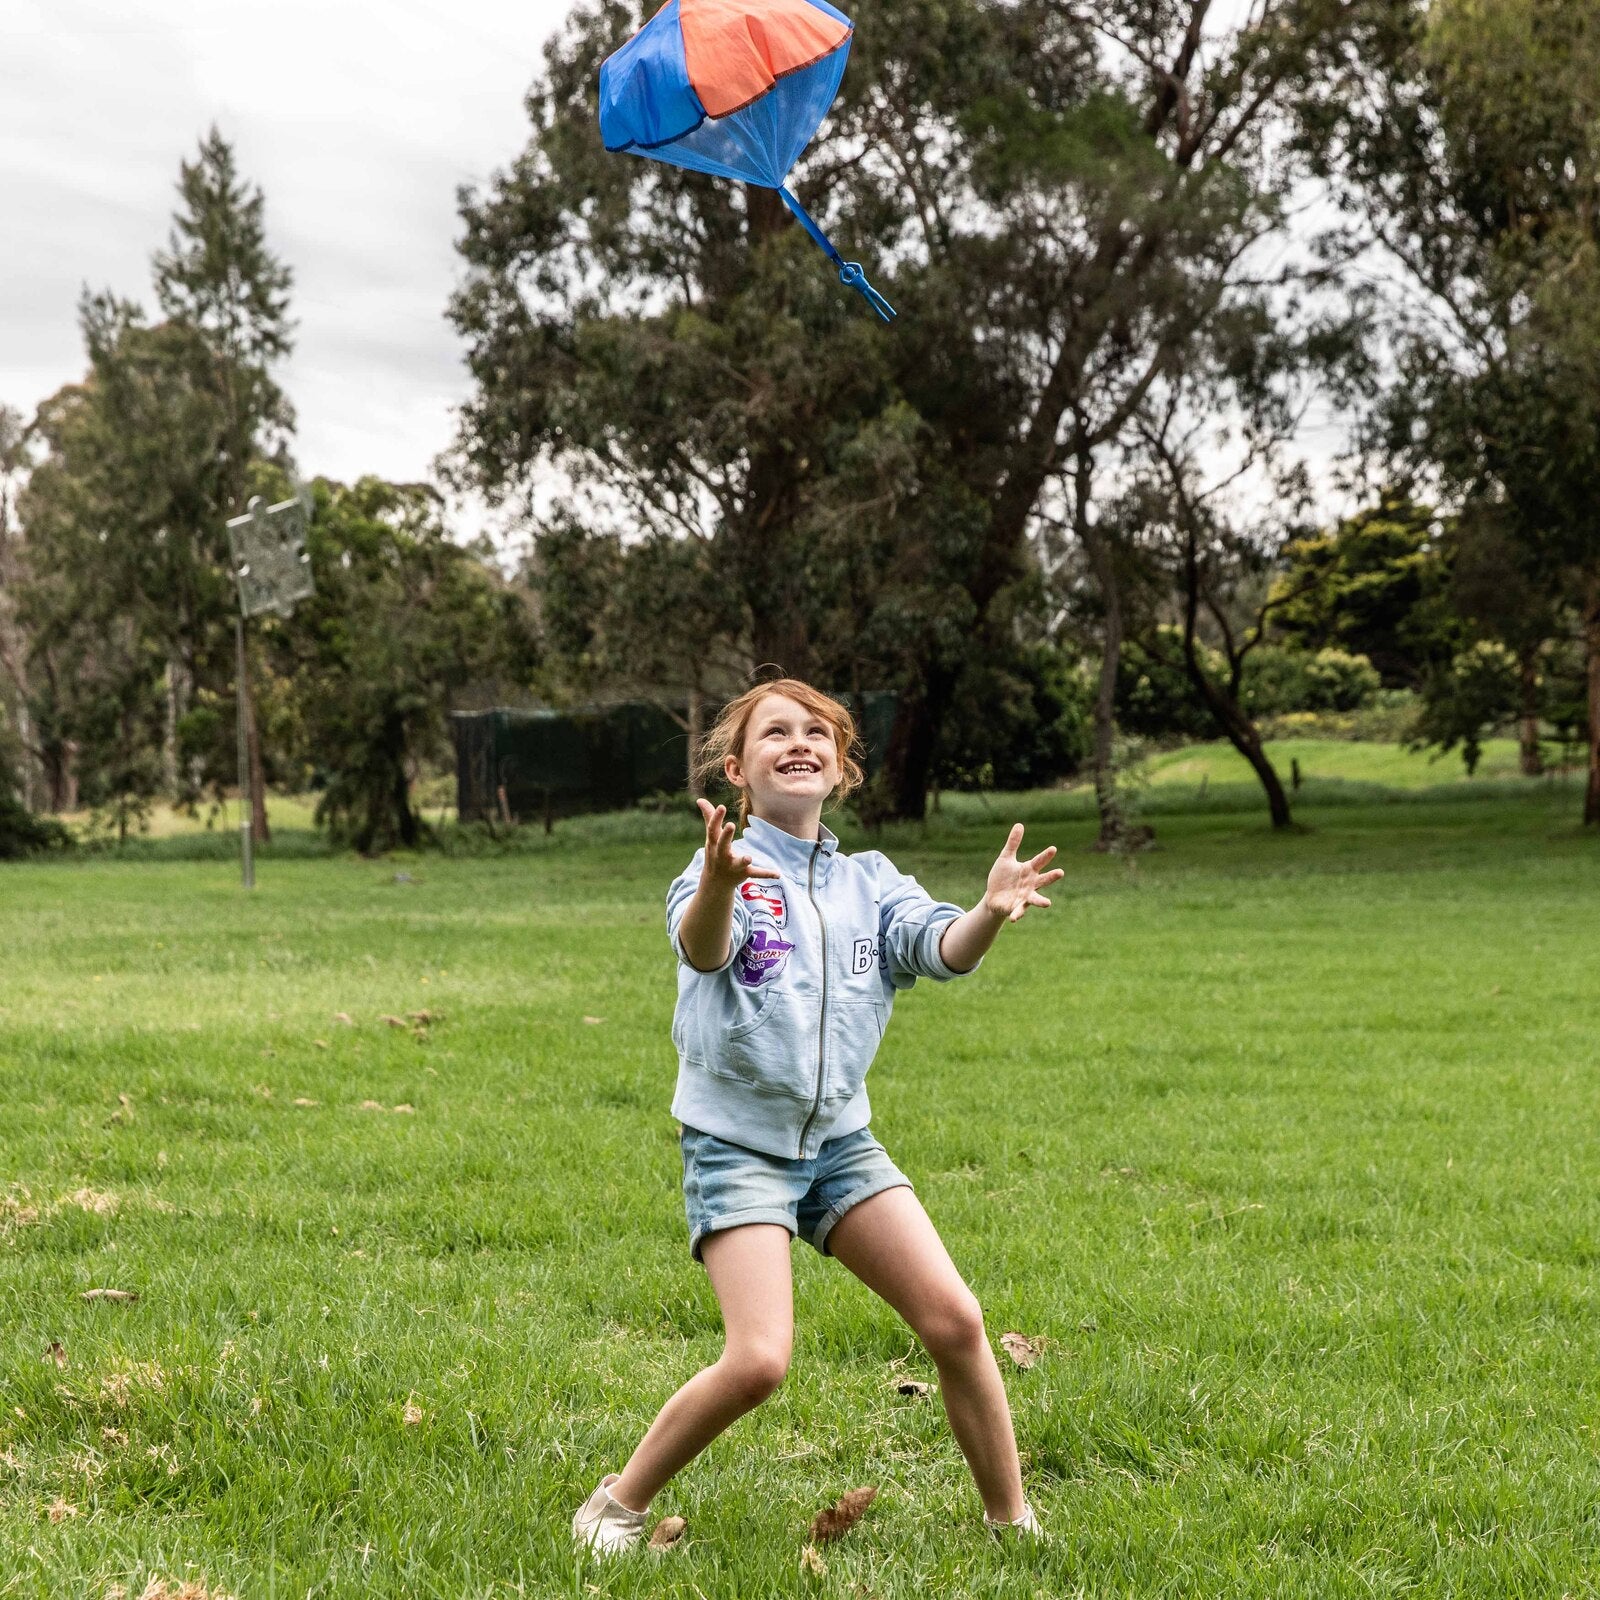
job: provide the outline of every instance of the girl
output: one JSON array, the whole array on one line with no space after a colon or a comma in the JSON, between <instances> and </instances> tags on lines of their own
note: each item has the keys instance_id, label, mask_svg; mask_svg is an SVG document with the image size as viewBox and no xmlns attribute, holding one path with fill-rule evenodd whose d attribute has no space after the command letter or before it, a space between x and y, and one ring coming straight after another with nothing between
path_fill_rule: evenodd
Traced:
<instances>
[{"instance_id":1,"label":"girl","mask_svg":"<svg viewBox=\"0 0 1600 1600\"><path fill-rule=\"evenodd\" d=\"M990 1527L1041 1531L1024 1494L1007 1397L975 1300L909 1184L871 1132L864 1078L898 991L922 977L943 981L974 970L1004 924L1051 902L1039 891L1064 873L1046 869L1056 847L1019 861L1022 824L1014 825L973 910L934 900L877 851L845 856L820 818L825 800L848 796L862 781L852 717L843 706L797 679L782 679L754 687L728 704L706 740L701 776L719 773L739 792L740 844L722 806L699 800L707 841L667 893L667 929L679 962L673 1040L681 1063L671 1113L680 1123L691 1256L704 1264L725 1320L725 1352L668 1400L620 1473L607 1474L573 1518L574 1539L598 1551L621 1551L640 1540L653 1496L724 1429L775 1391L789 1367L793 1327L789 1247L793 1235L836 1258L904 1317L934 1360L950 1425L973 1473Z\"/></svg>"}]
</instances>

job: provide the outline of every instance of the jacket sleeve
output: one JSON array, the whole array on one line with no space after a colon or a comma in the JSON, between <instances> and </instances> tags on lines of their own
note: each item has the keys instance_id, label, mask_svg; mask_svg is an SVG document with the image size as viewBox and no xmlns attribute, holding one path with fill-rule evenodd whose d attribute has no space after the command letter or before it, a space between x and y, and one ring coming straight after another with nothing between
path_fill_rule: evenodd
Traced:
<instances>
[{"instance_id":1,"label":"jacket sleeve","mask_svg":"<svg viewBox=\"0 0 1600 1600\"><path fill-rule=\"evenodd\" d=\"M702 846L684 870L669 887L666 898L666 918L669 940L679 963L695 972L716 973L726 971L750 934L752 923L750 910L740 897L735 894L728 957L719 967L708 969L695 967L684 951L679 934L681 922L689 904L700 883L705 851Z\"/></svg>"},{"instance_id":2,"label":"jacket sleeve","mask_svg":"<svg viewBox=\"0 0 1600 1600\"><path fill-rule=\"evenodd\" d=\"M899 872L887 858L879 854L880 933L891 979L897 988L909 988L918 976L941 981L966 975L981 965L982 957L973 968L958 970L951 967L941 957L939 946L945 927L965 913L957 904L934 900L912 876Z\"/></svg>"}]
</instances>

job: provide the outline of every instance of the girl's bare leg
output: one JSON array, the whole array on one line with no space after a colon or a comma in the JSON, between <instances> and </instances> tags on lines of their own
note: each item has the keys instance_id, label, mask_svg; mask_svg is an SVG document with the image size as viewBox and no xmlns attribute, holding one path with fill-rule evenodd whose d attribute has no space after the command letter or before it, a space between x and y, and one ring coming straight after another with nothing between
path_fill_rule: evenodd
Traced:
<instances>
[{"instance_id":1,"label":"girl's bare leg","mask_svg":"<svg viewBox=\"0 0 1600 1600\"><path fill-rule=\"evenodd\" d=\"M691 1378L666 1402L611 1489L612 1496L630 1509L644 1511L655 1494L680 1470L739 1417L761 1403L779 1386L788 1369L793 1339L793 1306L789 1231L778 1224L754 1223L712 1233L702 1242L701 1253L725 1323L725 1349L720 1359Z\"/></svg>"},{"instance_id":2,"label":"girl's bare leg","mask_svg":"<svg viewBox=\"0 0 1600 1600\"><path fill-rule=\"evenodd\" d=\"M880 1192L848 1210L827 1235L827 1250L904 1317L938 1366L941 1392L951 1427L971 1469L988 1516L1009 1521L1022 1515L1025 1507L1017 1449L1004 1385L986 1336L981 1307L956 1268L919 1200L910 1188L898 1187Z\"/></svg>"}]
</instances>

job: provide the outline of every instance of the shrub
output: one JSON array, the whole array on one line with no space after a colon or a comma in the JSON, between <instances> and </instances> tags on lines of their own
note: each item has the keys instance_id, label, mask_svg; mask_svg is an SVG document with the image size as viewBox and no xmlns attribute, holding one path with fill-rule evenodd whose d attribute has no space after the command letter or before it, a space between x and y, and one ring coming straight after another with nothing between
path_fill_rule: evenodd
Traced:
<instances>
[{"instance_id":1,"label":"shrub","mask_svg":"<svg viewBox=\"0 0 1600 1600\"><path fill-rule=\"evenodd\" d=\"M13 859L71 848L74 841L66 828L52 819L37 817L10 793L0 792L0 859Z\"/></svg>"}]
</instances>

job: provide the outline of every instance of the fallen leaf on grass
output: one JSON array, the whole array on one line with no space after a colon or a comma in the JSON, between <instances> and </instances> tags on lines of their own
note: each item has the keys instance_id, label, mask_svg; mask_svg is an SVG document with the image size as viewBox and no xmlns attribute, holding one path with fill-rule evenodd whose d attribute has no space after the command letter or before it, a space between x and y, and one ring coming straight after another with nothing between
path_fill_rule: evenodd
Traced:
<instances>
[{"instance_id":1,"label":"fallen leaf on grass","mask_svg":"<svg viewBox=\"0 0 1600 1600\"><path fill-rule=\"evenodd\" d=\"M925 1397L931 1393L931 1386L926 1382L915 1380L902 1380L897 1385L897 1392L904 1396L919 1398Z\"/></svg>"},{"instance_id":2,"label":"fallen leaf on grass","mask_svg":"<svg viewBox=\"0 0 1600 1600\"><path fill-rule=\"evenodd\" d=\"M60 1340L52 1340L41 1359L48 1361L53 1361L58 1369L65 1369L68 1364L68 1358Z\"/></svg>"},{"instance_id":3,"label":"fallen leaf on grass","mask_svg":"<svg viewBox=\"0 0 1600 1600\"><path fill-rule=\"evenodd\" d=\"M669 1548L682 1537L686 1529L686 1519L680 1516L669 1516L658 1522L648 1541L648 1548L660 1551Z\"/></svg>"},{"instance_id":4,"label":"fallen leaf on grass","mask_svg":"<svg viewBox=\"0 0 1600 1600\"><path fill-rule=\"evenodd\" d=\"M111 1288L93 1288L82 1293L81 1297L85 1302L106 1301L122 1303L136 1302L140 1298L137 1292Z\"/></svg>"},{"instance_id":5,"label":"fallen leaf on grass","mask_svg":"<svg viewBox=\"0 0 1600 1600\"><path fill-rule=\"evenodd\" d=\"M424 1413L421 1407L412 1400L407 1400L402 1412L402 1421L405 1426L414 1426L421 1423L424 1419Z\"/></svg>"},{"instance_id":6,"label":"fallen leaf on grass","mask_svg":"<svg viewBox=\"0 0 1600 1600\"><path fill-rule=\"evenodd\" d=\"M212 1588L201 1580L185 1580L181 1582L169 1582L158 1577L152 1577L145 1589L138 1595L137 1600L233 1600L232 1596L219 1588ZM122 1591L114 1600L127 1600L127 1591L118 1585L114 1587ZM104 1600L113 1600L112 1594L109 1590Z\"/></svg>"},{"instance_id":7,"label":"fallen leaf on grass","mask_svg":"<svg viewBox=\"0 0 1600 1600\"><path fill-rule=\"evenodd\" d=\"M407 1014L411 1021L421 1027L428 1027L434 1022L443 1020L442 1015L424 1009Z\"/></svg>"},{"instance_id":8,"label":"fallen leaf on grass","mask_svg":"<svg viewBox=\"0 0 1600 1600\"><path fill-rule=\"evenodd\" d=\"M301 1108L311 1108L320 1105L317 1100L305 1097L297 1097L293 1102L293 1106Z\"/></svg>"},{"instance_id":9,"label":"fallen leaf on grass","mask_svg":"<svg viewBox=\"0 0 1600 1600\"><path fill-rule=\"evenodd\" d=\"M1000 1344L1018 1367L1029 1368L1035 1364L1042 1352L1044 1341L1040 1338L1030 1338L1016 1332L1005 1332L1000 1337Z\"/></svg>"},{"instance_id":10,"label":"fallen leaf on grass","mask_svg":"<svg viewBox=\"0 0 1600 1600\"><path fill-rule=\"evenodd\" d=\"M51 1503L47 1509L48 1518L52 1524L58 1524L70 1517L74 1517L79 1514L77 1508L59 1497Z\"/></svg>"},{"instance_id":11,"label":"fallen leaf on grass","mask_svg":"<svg viewBox=\"0 0 1600 1600\"><path fill-rule=\"evenodd\" d=\"M405 1019L391 1014L381 1014L378 1020L392 1027L399 1028L404 1028L408 1025Z\"/></svg>"},{"instance_id":12,"label":"fallen leaf on grass","mask_svg":"<svg viewBox=\"0 0 1600 1600\"><path fill-rule=\"evenodd\" d=\"M386 1108L381 1104L383 1103L370 1099L362 1101L358 1109L363 1110L371 1110L382 1111Z\"/></svg>"},{"instance_id":13,"label":"fallen leaf on grass","mask_svg":"<svg viewBox=\"0 0 1600 1600\"><path fill-rule=\"evenodd\" d=\"M31 1193L24 1185L12 1184L0 1196L0 1233L12 1228L38 1225L40 1216L38 1207L27 1202L31 1201Z\"/></svg>"},{"instance_id":14,"label":"fallen leaf on grass","mask_svg":"<svg viewBox=\"0 0 1600 1600\"><path fill-rule=\"evenodd\" d=\"M320 1039L314 1039L312 1042L315 1047L326 1050L330 1047L327 1040Z\"/></svg>"},{"instance_id":15,"label":"fallen leaf on grass","mask_svg":"<svg viewBox=\"0 0 1600 1600\"><path fill-rule=\"evenodd\" d=\"M832 1506L817 1514L810 1525L810 1535L813 1542L820 1544L839 1538L858 1521L877 1494L876 1487L866 1486L850 1490Z\"/></svg>"},{"instance_id":16,"label":"fallen leaf on grass","mask_svg":"<svg viewBox=\"0 0 1600 1600\"><path fill-rule=\"evenodd\" d=\"M584 1015L582 1018L583 1023L590 1025L599 1025L604 1023L605 1019L601 1017L588 1015Z\"/></svg>"},{"instance_id":17,"label":"fallen leaf on grass","mask_svg":"<svg viewBox=\"0 0 1600 1600\"><path fill-rule=\"evenodd\" d=\"M340 1025L349 1026L355 1026L354 1022L350 1014L341 1011L333 1014L333 1020Z\"/></svg>"},{"instance_id":18,"label":"fallen leaf on grass","mask_svg":"<svg viewBox=\"0 0 1600 1600\"><path fill-rule=\"evenodd\" d=\"M819 1577L826 1575L827 1565L824 1559L814 1545L808 1543L802 1550L799 1563L801 1570Z\"/></svg>"},{"instance_id":19,"label":"fallen leaf on grass","mask_svg":"<svg viewBox=\"0 0 1600 1600\"><path fill-rule=\"evenodd\" d=\"M395 1114L414 1114L414 1107L408 1103L404 1103L396 1105L392 1109Z\"/></svg>"}]
</instances>

